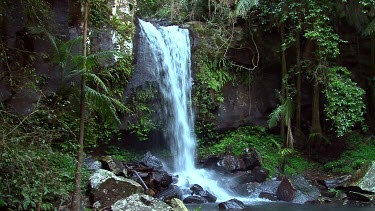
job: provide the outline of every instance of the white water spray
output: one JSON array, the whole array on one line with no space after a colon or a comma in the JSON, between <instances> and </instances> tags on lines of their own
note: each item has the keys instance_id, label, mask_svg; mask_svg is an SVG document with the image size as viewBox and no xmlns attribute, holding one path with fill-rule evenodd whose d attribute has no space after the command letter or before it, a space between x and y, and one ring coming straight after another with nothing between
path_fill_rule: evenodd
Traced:
<instances>
[{"instance_id":1,"label":"white water spray","mask_svg":"<svg viewBox=\"0 0 375 211\"><path fill-rule=\"evenodd\" d=\"M219 201L224 201L235 197L219 186L220 181L216 179L214 172L207 171L203 169L196 169L195 165L196 147L196 141L193 128L194 122L191 101L191 90L192 86L191 69L191 58L189 31L186 29L182 29L177 26L156 27L151 23L139 20L141 35L148 40L146 47L150 48L150 54L148 59L152 60L153 66L151 70L156 78L164 98L164 110L167 127L165 132L170 143L174 161L173 164L173 169L178 176L178 185L182 187L188 188L194 184L199 184L205 189L216 195Z\"/></svg>"}]
</instances>

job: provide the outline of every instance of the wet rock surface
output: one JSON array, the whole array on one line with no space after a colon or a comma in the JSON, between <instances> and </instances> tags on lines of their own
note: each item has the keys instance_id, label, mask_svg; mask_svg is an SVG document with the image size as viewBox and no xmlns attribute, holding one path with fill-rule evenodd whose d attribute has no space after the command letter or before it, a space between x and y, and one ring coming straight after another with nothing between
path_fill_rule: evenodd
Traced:
<instances>
[{"instance_id":1,"label":"wet rock surface","mask_svg":"<svg viewBox=\"0 0 375 211\"><path fill-rule=\"evenodd\" d=\"M126 198L119 200L111 206L111 210L114 211L148 211L157 210L170 211L174 211L174 209L163 201L159 200L147 195L143 194L134 194Z\"/></svg>"},{"instance_id":2,"label":"wet rock surface","mask_svg":"<svg viewBox=\"0 0 375 211\"><path fill-rule=\"evenodd\" d=\"M284 201L288 202L292 202L294 198L297 191L294 187L290 180L286 177L284 177L281 181L280 185L278 186L276 194L278 199Z\"/></svg>"},{"instance_id":3,"label":"wet rock surface","mask_svg":"<svg viewBox=\"0 0 375 211\"><path fill-rule=\"evenodd\" d=\"M218 209L222 209L226 210L230 209L234 209L238 210L243 209L245 208L245 204L239 200L235 199L230 199L232 200L229 200L225 202L219 203L218 207L220 208Z\"/></svg>"}]
</instances>

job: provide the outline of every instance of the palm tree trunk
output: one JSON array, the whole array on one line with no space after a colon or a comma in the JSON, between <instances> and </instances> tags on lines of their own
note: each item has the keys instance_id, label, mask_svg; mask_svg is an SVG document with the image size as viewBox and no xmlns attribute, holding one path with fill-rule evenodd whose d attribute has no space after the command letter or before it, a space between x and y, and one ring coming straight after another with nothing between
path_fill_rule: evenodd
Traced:
<instances>
[{"instance_id":1,"label":"palm tree trunk","mask_svg":"<svg viewBox=\"0 0 375 211\"><path fill-rule=\"evenodd\" d=\"M281 104L283 104L286 98L286 84L284 80L285 77L287 73L286 60L285 50L283 47L281 50L282 73L281 76ZM286 141L286 138L285 123L283 115L281 118L282 119L280 129L280 134L283 140ZM281 46L285 41L285 27L283 23L282 23L280 28L281 40Z\"/></svg>"},{"instance_id":2,"label":"palm tree trunk","mask_svg":"<svg viewBox=\"0 0 375 211\"><path fill-rule=\"evenodd\" d=\"M79 140L79 147L77 155L77 161L75 178L74 183L74 190L71 207L71 211L76 211L80 209L81 199L80 195L81 191L82 164L83 156L83 150L84 128L84 116L86 104L85 101L85 88L86 84L85 80L85 76L86 75L82 74L81 79L81 87L80 110L80 117ZM86 65L87 47L86 40L87 40L88 6L88 0L86 0L84 8L85 8L84 14L83 41L83 50L82 54L84 59L83 70L85 73L86 69Z\"/></svg>"}]
</instances>

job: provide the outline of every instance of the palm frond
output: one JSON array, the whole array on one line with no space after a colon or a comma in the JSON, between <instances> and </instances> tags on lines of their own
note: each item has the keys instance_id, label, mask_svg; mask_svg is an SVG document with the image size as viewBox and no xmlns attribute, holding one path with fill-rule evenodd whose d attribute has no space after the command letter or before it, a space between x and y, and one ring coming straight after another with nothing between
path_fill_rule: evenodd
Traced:
<instances>
[{"instance_id":1,"label":"palm frond","mask_svg":"<svg viewBox=\"0 0 375 211\"><path fill-rule=\"evenodd\" d=\"M370 25L368 25L363 33L365 36L368 36L375 32L375 20L374 20L370 23L368 24Z\"/></svg>"},{"instance_id":2,"label":"palm frond","mask_svg":"<svg viewBox=\"0 0 375 211\"><path fill-rule=\"evenodd\" d=\"M242 17L246 16L246 13L252 9L252 8L258 4L259 0L239 0L236 5L235 11L235 15L238 16L242 16Z\"/></svg>"}]
</instances>

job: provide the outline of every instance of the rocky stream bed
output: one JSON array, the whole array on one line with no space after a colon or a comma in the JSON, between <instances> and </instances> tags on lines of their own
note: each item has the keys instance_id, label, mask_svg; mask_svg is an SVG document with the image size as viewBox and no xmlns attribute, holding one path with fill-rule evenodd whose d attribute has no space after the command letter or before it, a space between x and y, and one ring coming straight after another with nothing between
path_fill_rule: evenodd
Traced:
<instances>
[{"instance_id":1,"label":"rocky stream bed","mask_svg":"<svg viewBox=\"0 0 375 211\"><path fill-rule=\"evenodd\" d=\"M374 182L375 162L365 171L351 175L335 176L323 175L301 175L270 177L268 170L262 167L262 159L260 155L254 148L240 156L236 156L230 153L220 156L213 156L199 162L200 167L215 171L219 176L218 182L235 197L229 199L225 201L218 201L216 193L203 188L200 184L191 184L190 188L182 188L176 185L178 181L178 175L174 175L166 171L161 161L150 153L146 153L143 160L135 162L122 162L110 156L104 156L97 160L90 158L86 159L86 166L92 173L89 180L88 192L81 206L97 210L110 210L114 211L123 210L173 210L178 211L188 210L187 206L191 209L199 208L203 210L232 209L257 210L267 207L277 207L278 202L282 202L283 208L285 203L294 205L303 203L306 208L316 205L334 205L342 207L350 206L370 208L375 207ZM68 205L61 210L70 209Z\"/></svg>"}]
</instances>

